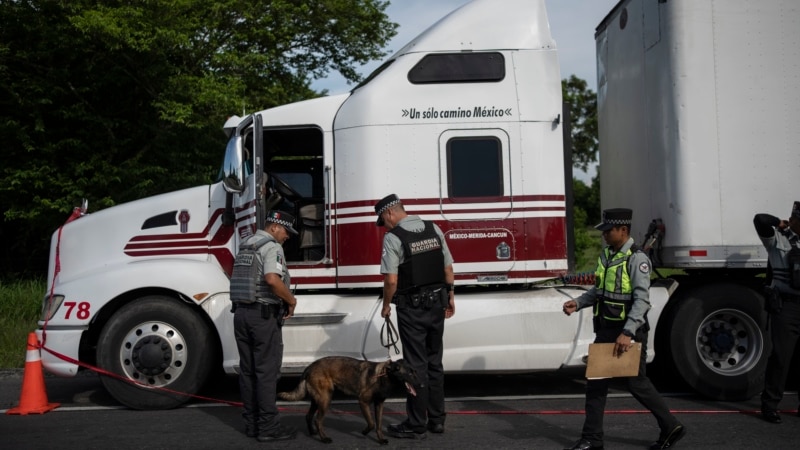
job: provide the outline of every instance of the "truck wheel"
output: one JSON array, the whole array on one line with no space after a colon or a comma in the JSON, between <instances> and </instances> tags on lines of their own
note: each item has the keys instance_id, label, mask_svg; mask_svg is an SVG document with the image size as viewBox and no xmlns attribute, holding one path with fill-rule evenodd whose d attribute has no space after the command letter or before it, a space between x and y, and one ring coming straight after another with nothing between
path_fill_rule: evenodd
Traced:
<instances>
[{"instance_id":1,"label":"truck wheel","mask_svg":"<svg viewBox=\"0 0 800 450\"><path fill-rule=\"evenodd\" d=\"M768 356L766 336L766 314L763 309L761 297L751 289L743 286L731 284L705 285L687 292L675 308L670 330L670 339L672 359L679 374L687 383L701 394L720 401L737 401L751 398L763 389L764 370Z\"/></svg>"},{"instance_id":2,"label":"truck wheel","mask_svg":"<svg viewBox=\"0 0 800 450\"><path fill-rule=\"evenodd\" d=\"M97 359L99 367L137 383L133 383L110 376L100 376L105 388L119 402L133 409L150 410L174 408L186 402L191 397L183 394L195 394L204 384L216 359L211 332L198 312L168 297L162 296L149 296L134 301L120 308L103 327L97 345Z\"/></svg>"}]
</instances>

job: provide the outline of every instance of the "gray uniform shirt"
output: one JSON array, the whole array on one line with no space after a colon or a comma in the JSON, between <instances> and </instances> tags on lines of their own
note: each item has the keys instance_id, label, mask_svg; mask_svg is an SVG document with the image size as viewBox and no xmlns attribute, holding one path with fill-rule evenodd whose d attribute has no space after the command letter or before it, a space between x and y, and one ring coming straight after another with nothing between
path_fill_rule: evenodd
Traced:
<instances>
[{"instance_id":1,"label":"gray uniform shirt","mask_svg":"<svg viewBox=\"0 0 800 450\"><path fill-rule=\"evenodd\" d=\"M399 266L404 260L404 253L402 243L398 237L392 233L387 232L384 236L380 271L383 274L397 274ZM408 231L417 232L423 231L425 227L424 222L416 215L413 216L409 215L401 220L397 225ZM442 243L442 249L444 256L444 263L445 267L449 266L453 264L453 260L441 229L436 224L432 224Z\"/></svg>"},{"instance_id":2,"label":"gray uniform shirt","mask_svg":"<svg viewBox=\"0 0 800 450\"><path fill-rule=\"evenodd\" d=\"M635 335L636 330L645 324L645 316L651 305L649 299L650 276L651 270L651 263L648 257L643 252L637 251L632 254L628 262L629 274L632 291L633 302L630 310L628 314L624 329ZM579 309L593 305L597 302L597 288L593 287L575 299ZM630 237L620 250L621 253L625 253L634 245L634 240Z\"/></svg>"},{"instance_id":3,"label":"gray uniform shirt","mask_svg":"<svg viewBox=\"0 0 800 450\"><path fill-rule=\"evenodd\" d=\"M263 230L257 230L255 234L247 239L245 243L254 243L265 237L273 239L261 247L259 251L262 263L262 278L271 273L278 274L287 288L290 288L291 282L290 276L287 265L285 261L285 257L284 250L281 244L276 241L270 234Z\"/></svg>"}]
</instances>

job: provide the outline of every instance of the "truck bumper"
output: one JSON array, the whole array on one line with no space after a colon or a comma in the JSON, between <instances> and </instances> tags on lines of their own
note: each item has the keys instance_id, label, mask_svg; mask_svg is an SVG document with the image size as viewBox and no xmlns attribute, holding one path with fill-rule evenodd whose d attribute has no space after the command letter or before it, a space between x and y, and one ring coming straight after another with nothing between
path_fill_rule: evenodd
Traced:
<instances>
[{"instance_id":1,"label":"truck bumper","mask_svg":"<svg viewBox=\"0 0 800 450\"><path fill-rule=\"evenodd\" d=\"M77 374L79 367L78 365L63 359L55 354L63 355L75 360L79 359L79 350L81 337L84 329L55 330L47 328L46 333L47 341L43 342L43 330L37 329L36 334L39 341L43 346L41 353L42 364L45 370L55 375L65 377L72 377ZM52 353L48 350L55 352L57 354Z\"/></svg>"}]
</instances>

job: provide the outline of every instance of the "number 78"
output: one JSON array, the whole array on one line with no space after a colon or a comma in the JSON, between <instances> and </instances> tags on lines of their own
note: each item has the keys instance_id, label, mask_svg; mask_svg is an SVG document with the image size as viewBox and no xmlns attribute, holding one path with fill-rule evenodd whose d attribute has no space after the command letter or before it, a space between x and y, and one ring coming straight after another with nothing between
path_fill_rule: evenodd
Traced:
<instances>
[{"instance_id":1,"label":"number 78","mask_svg":"<svg viewBox=\"0 0 800 450\"><path fill-rule=\"evenodd\" d=\"M77 306L76 318L80 320L87 320L90 316L90 302L79 302L68 301L63 304L67 307L64 319L69 320L72 313L73 309Z\"/></svg>"}]
</instances>

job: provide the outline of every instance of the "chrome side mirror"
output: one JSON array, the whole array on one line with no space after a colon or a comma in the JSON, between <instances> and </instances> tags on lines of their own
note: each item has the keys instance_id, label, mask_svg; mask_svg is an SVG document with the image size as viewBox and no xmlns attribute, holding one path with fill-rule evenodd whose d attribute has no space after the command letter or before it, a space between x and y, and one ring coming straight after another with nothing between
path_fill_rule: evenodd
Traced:
<instances>
[{"instance_id":1,"label":"chrome side mirror","mask_svg":"<svg viewBox=\"0 0 800 450\"><path fill-rule=\"evenodd\" d=\"M225 190L229 193L241 193L245 187L245 181L243 161L243 154L242 137L237 134L228 141L222 169L222 179Z\"/></svg>"}]
</instances>

